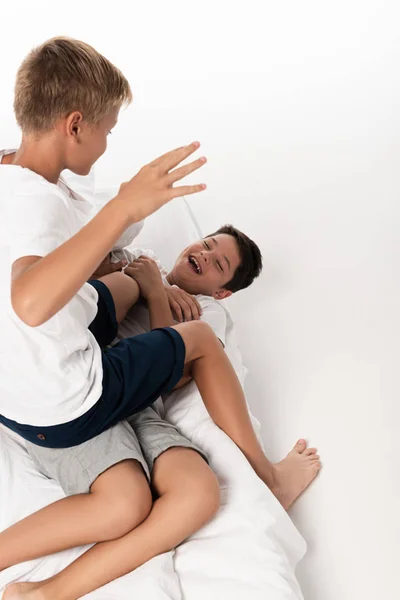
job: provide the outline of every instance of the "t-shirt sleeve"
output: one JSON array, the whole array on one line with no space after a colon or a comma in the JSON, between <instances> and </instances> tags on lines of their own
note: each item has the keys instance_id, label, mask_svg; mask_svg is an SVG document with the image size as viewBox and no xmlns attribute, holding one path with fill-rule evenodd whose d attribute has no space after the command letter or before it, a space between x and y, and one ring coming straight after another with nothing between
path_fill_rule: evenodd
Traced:
<instances>
[{"instance_id":1,"label":"t-shirt sleeve","mask_svg":"<svg viewBox=\"0 0 400 600\"><path fill-rule=\"evenodd\" d=\"M139 234L144 226L144 222L140 221L129 226L115 243L113 247L113 250L121 249L131 245L134 240Z\"/></svg>"},{"instance_id":2,"label":"t-shirt sleeve","mask_svg":"<svg viewBox=\"0 0 400 600\"><path fill-rule=\"evenodd\" d=\"M70 238L74 232L69 225L71 218L63 198L46 190L43 194L13 194L5 201L7 230L9 238L9 257L11 264L21 257L28 256L46 256Z\"/></svg>"},{"instance_id":3,"label":"t-shirt sleeve","mask_svg":"<svg viewBox=\"0 0 400 600\"><path fill-rule=\"evenodd\" d=\"M226 330L227 322L225 310L217 301L211 298L206 300L202 297L199 302L202 309L201 321L206 322L212 329L218 338L225 347Z\"/></svg>"}]
</instances>

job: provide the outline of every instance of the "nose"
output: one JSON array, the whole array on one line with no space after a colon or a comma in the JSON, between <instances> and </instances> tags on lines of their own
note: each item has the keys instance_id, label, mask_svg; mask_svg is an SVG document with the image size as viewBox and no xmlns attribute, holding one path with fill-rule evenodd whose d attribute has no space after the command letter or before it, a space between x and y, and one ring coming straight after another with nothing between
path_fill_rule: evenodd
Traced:
<instances>
[{"instance_id":1,"label":"nose","mask_svg":"<svg viewBox=\"0 0 400 600\"><path fill-rule=\"evenodd\" d=\"M206 252L202 251L200 253L202 258L203 258L206 264L208 264L209 260L209 258Z\"/></svg>"}]
</instances>

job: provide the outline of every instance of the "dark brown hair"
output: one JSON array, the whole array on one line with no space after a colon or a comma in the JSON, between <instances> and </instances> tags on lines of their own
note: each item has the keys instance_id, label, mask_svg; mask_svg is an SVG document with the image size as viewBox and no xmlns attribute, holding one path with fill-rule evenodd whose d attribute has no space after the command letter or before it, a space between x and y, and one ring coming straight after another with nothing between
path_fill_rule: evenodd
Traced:
<instances>
[{"instance_id":1,"label":"dark brown hair","mask_svg":"<svg viewBox=\"0 0 400 600\"><path fill-rule=\"evenodd\" d=\"M50 130L58 120L74 111L80 111L88 125L95 125L114 108L131 102L132 94L128 81L121 72L108 60L88 44L69 38L59 37L49 40L29 53L18 70L15 87L14 109L17 121L24 133L38 133Z\"/></svg>"},{"instance_id":2,"label":"dark brown hair","mask_svg":"<svg viewBox=\"0 0 400 600\"><path fill-rule=\"evenodd\" d=\"M247 287L252 284L255 278L259 276L262 270L262 254L257 244L241 231L231 225L228 224L221 227L215 232L205 237L212 237L221 234L226 234L232 236L236 241L239 251L241 262L230 281L223 285L224 289L236 292Z\"/></svg>"}]
</instances>

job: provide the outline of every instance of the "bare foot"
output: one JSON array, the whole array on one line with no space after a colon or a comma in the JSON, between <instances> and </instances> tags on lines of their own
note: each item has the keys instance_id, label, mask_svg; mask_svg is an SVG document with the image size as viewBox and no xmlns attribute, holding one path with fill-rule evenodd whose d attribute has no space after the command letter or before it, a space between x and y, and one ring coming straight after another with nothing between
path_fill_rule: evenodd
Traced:
<instances>
[{"instance_id":1,"label":"bare foot","mask_svg":"<svg viewBox=\"0 0 400 600\"><path fill-rule=\"evenodd\" d=\"M259 472L259 476L268 486L286 510L290 507L293 503L311 483L318 473L321 467L320 458L315 448L307 448L306 440L299 440L287 457L280 462L272 466L272 472L270 463L263 472Z\"/></svg>"},{"instance_id":2,"label":"bare foot","mask_svg":"<svg viewBox=\"0 0 400 600\"><path fill-rule=\"evenodd\" d=\"M40 593L39 589L40 583L16 583L8 586L5 590L3 594L2 600L43 600L44 596Z\"/></svg>"}]
</instances>

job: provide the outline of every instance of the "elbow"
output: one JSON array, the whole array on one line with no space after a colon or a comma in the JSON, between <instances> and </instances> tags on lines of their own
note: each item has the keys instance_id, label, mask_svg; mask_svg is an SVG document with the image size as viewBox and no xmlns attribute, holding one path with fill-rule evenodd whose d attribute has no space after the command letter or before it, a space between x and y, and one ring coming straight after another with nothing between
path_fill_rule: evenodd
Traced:
<instances>
[{"instance_id":1,"label":"elbow","mask_svg":"<svg viewBox=\"0 0 400 600\"><path fill-rule=\"evenodd\" d=\"M28 326L34 328L43 324L48 319L37 310L37 304L29 294L19 293L18 290L13 290L11 296L11 301L12 307L15 313L22 322Z\"/></svg>"}]
</instances>

